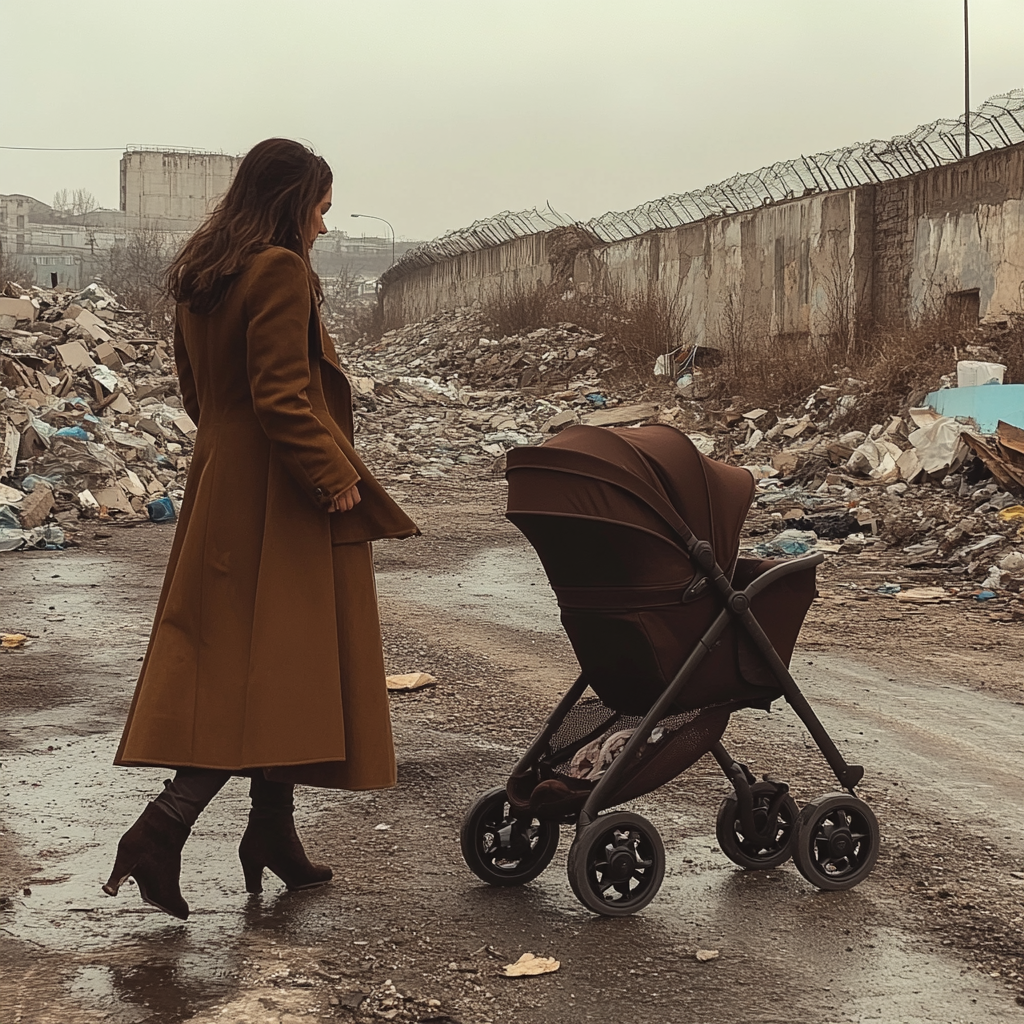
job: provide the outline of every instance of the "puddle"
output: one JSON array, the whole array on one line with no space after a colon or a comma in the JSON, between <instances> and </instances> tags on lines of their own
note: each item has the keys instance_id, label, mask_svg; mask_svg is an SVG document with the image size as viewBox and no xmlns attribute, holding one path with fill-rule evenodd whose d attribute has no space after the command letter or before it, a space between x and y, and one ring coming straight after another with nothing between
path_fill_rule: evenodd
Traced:
<instances>
[{"instance_id":1,"label":"puddle","mask_svg":"<svg viewBox=\"0 0 1024 1024\"><path fill-rule=\"evenodd\" d=\"M81 1002L107 1014L119 1024L173 1024L190 1019L200 1010L213 1004L233 990L233 985L227 978L221 981L211 976L209 957L200 951L196 950L171 960L131 962L115 966L88 966L79 970L69 985L69 993Z\"/></svg>"}]
</instances>

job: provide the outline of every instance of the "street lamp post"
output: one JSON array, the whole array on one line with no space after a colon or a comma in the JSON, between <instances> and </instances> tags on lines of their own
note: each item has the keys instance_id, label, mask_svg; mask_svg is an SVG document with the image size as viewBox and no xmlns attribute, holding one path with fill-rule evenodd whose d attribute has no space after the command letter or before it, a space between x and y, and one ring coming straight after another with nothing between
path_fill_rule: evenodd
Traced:
<instances>
[{"instance_id":1,"label":"street lamp post","mask_svg":"<svg viewBox=\"0 0 1024 1024\"><path fill-rule=\"evenodd\" d=\"M372 215L368 215L357 213L352 213L350 217L357 218L375 219L384 223L389 227L391 232L392 254L392 259L391 264L394 265L395 261L395 234L394 229L390 222L380 217Z\"/></svg>"}]
</instances>

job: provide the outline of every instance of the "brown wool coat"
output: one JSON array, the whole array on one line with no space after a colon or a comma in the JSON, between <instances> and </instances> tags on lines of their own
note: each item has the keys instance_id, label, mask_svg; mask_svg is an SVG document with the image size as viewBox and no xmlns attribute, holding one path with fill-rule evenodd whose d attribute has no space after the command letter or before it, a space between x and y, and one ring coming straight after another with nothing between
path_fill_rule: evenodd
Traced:
<instances>
[{"instance_id":1,"label":"brown wool coat","mask_svg":"<svg viewBox=\"0 0 1024 1024\"><path fill-rule=\"evenodd\" d=\"M373 478L354 451L350 388L320 321L303 261L291 251L274 247L260 254L236 280L212 315L198 316L178 307L174 351L186 410L199 427L191 467L150 642L115 763L121 765L190 766L238 770L275 766L307 766L273 772L275 778L351 788L393 785L395 772L369 541L380 538L412 536L419 530ZM329 501L358 481L361 502L348 512L327 513Z\"/></svg>"}]
</instances>

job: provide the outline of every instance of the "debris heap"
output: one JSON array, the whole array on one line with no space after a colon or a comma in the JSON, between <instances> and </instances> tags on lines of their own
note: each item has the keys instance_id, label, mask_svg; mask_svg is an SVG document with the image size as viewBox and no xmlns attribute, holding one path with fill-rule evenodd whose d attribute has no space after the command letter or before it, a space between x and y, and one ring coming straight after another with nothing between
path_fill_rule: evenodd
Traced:
<instances>
[{"instance_id":1,"label":"debris heap","mask_svg":"<svg viewBox=\"0 0 1024 1024\"><path fill-rule=\"evenodd\" d=\"M374 469L400 480L439 477L459 464L501 465L501 458L511 447L538 443L549 433L579 421L608 424L639 422L657 413L655 405L623 406L605 392L604 377L615 365L602 348L602 337L569 322L512 336L498 336L473 308L463 308L384 334L379 343L341 345L338 352L352 380L360 445Z\"/></svg>"},{"instance_id":2,"label":"debris heap","mask_svg":"<svg viewBox=\"0 0 1024 1024\"><path fill-rule=\"evenodd\" d=\"M158 334L147 327L139 314L122 308L114 296L95 283L76 295L62 289L25 291L9 283L0 296L0 550L63 545L72 540L82 520L173 519L175 502L180 500L196 427L182 408L169 340L170 322L165 319Z\"/></svg>"}]
</instances>

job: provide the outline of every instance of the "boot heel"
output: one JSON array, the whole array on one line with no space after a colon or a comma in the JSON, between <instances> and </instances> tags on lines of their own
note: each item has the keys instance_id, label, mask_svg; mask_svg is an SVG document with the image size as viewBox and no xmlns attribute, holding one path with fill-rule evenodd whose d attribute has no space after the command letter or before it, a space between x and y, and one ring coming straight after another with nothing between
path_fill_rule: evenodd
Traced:
<instances>
[{"instance_id":1,"label":"boot heel","mask_svg":"<svg viewBox=\"0 0 1024 1024\"><path fill-rule=\"evenodd\" d=\"M240 858L245 882L246 891L253 894L257 894L262 893L263 889L262 882L263 872L265 865L252 861L245 860Z\"/></svg>"},{"instance_id":2,"label":"boot heel","mask_svg":"<svg viewBox=\"0 0 1024 1024\"><path fill-rule=\"evenodd\" d=\"M110 878L102 887L102 891L109 896L117 896L119 891L120 886L124 884L130 876L132 870L123 871L116 865Z\"/></svg>"}]
</instances>

